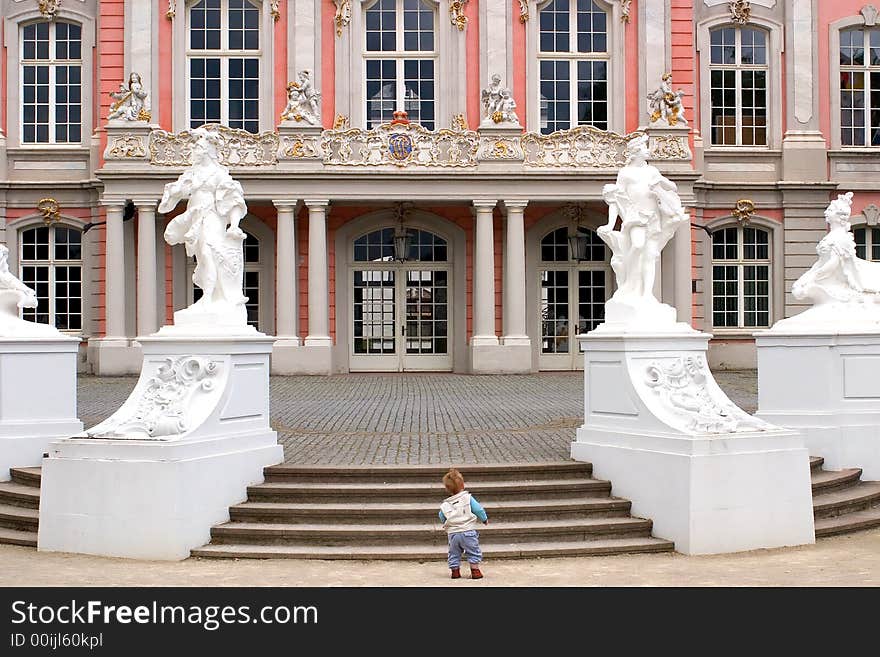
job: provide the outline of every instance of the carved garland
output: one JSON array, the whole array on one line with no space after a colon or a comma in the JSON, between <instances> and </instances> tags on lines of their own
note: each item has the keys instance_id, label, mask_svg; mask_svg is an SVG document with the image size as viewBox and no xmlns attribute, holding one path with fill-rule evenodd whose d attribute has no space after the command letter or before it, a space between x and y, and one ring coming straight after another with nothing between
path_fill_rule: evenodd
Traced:
<instances>
[{"instance_id":1,"label":"carved garland","mask_svg":"<svg viewBox=\"0 0 880 657\"><path fill-rule=\"evenodd\" d=\"M168 7L165 15L168 20L173 20L176 15L176 0L168 0Z\"/></svg>"},{"instance_id":2,"label":"carved garland","mask_svg":"<svg viewBox=\"0 0 880 657\"><path fill-rule=\"evenodd\" d=\"M621 0L621 22L625 23L629 23L631 20L630 12L631 10L631 4L632 0Z\"/></svg>"},{"instance_id":3,"label":"carved garland","mask_svg":"<svg viewBox=\"0 0 880 657\"><path fill-rule=\"evenodd\" d=\"M280 7L279 9L280 0L270 0L270 13L273 19L276 23L280 18Z\"/></svg>"},{"instance_id":4,"label":"carved garland","mask_svg":"<svg viewBox=\"0 0 880 657\"><path fill-rule=\"evenodd\" d=\"M50 225L59 221L60 221L60 204L53 198L42 198L37 205L37 209L42 215L43 220L46 225Z\"/></svg>"},{"instance_id":5,"label":"carved garland","mask_svg":"<svg viewBox=\"0 0 880 657\"><path fill-rule=\"evenodd\" d=\"M459 31L463 31L468 22L468 18L464 14L464 8L468 1L469 0L453 0L450 4L450 19L453 26L458 28Z\"/></svg>"},{"instance_id":6,"label":"carved garland","mask_svg":"<svg viewBox=\"0 0 880 657\"><path fill-rule=\"evenodd\" d=\"M530 19L528 4L528 0L519 0L520 15L519 19L521 23L525 23Z\"/></svg>"},{"instance_id":7,"label":"carved garland","mask_svg":"<svg viewBox=\"0 0 880 657\"><path fill-rule=\"evenodd\" d=\"M751 2L748 0L733 0L728 3L729 10L733 21L734 22L740 25L744 25L750 21L751 17Z\"/></svg>"},{"instance_id":8,"label":"carved garland","mask_svg":"<svg viewBox=\"0 0 880 657\"><path fill-rule=\"evenodd\" d=\"M336 7L336 12L334 18L334 22L336 29L336 33L337 37L341 37L344 27L350 25L352 10L351 0L334 0Z\"/></svg>"}]
</instances>

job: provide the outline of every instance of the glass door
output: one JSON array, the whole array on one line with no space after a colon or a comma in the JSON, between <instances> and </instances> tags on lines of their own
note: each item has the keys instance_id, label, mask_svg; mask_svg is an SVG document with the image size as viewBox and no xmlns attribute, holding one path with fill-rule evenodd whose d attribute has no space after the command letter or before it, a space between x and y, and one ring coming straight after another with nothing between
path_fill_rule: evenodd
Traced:
<instances>
[{"instance_id":1,"label":"glass door","mask_svg":"<svg viewBox=\"0 0 880 657\"><path fill-rule=\"evenodd\" d=\"M405 322L403 326L403 340L404 344L402 369L407 371L452 370L452 362L449 335L450 320L449 289L449 271L445 270L410 269L405 272L406 279L403 293L405 300Z\"/></svg>"},{"instance_id":2,"label":"glass door","mask_svg":"<svg viewBox=\"0 0 880 657\"><path fill-rule=\"evenodd\" d=\"M353 295L352 299L353 327L353 346L350 365L351 370L386 371L399 371L400 359L398 344L396 309L397 288L396 283L396 272L392 269L376 269L372 270L354 270L353 275Z\"/></svg>"}]
</instances>

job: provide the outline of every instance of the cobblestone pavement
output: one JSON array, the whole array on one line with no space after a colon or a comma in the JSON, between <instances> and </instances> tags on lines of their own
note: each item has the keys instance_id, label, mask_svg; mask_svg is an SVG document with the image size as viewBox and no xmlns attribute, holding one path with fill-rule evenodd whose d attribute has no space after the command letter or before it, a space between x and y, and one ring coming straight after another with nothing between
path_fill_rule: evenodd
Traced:
<instances>
[{"instance_id":1,"label":"cobblestone pavement","mask_svg":"<svg viewBox=\"0 0 880 657\"><path fill-rule=\"evenodd\" d=\"M330 377L273 377L271 381L272 423L285 450L285 461L306 464L432 464L531 461L551 461L567 458L575 430L583 421L583 374L575 372L512 376L474 376L447 374L342 375ZM134 386L135 378L87 377L79 378L79 409L82 420L88 428L105 418L121 405ZM756 371L717 372L716 379L732 400L751 413L756 409Z\"/></svg>"}]
</instances>

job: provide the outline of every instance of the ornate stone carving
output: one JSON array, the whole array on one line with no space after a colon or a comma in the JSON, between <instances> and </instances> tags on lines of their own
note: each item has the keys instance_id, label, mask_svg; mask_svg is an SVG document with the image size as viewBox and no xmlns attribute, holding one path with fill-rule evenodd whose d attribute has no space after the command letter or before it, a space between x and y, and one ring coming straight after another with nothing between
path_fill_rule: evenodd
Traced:
<instances>
[{"instance_id":1,"label":"ornate stone carving","mask_svg":"<svg viewBox=\"0 0 880 657\"><path fill-rule=\"evenodd\" d=\"M480 139L479 160L523 160L524 156L521 140L519 137L500 137L482 136Z\"/></svg>"},{"instance_id":2,"label":"ornate stone carving","mask_svg":"<svg viewBox=\"0 0 880 657\"><path fill-rule=\"evenodd\" d=\"M751 2L748 0L733 0L728 3L728 6L733 22L738 24L743 25L749 22L751 18Z\"/></svg>"},{"instance_id":3,"label":"ornate stone carving","mask_svg":"<svg viewBox=\"0 0 880 657\"><path fill-rule=\"evenodd\" d=\"M270 13L275 23L280 19L280 0L270 0L269 6L270 8Z\"/></svg>"},{"instance_id":4,"label":"ornate stone carving","mask_svg":"<svg viewBox=\"0 0 880 657\"><path fill-rule=\"evenodd\" d=\"M247 210L242 187L231 176L227 167L221 163L219 149L223 142L217 132L197 127L192 132L194 142L191 148L191 166L184 170L176 181L167 184L158 208L159 212L167 213L173 210L181 200L187 200L186 211L172 218L165 229L165 240L169 245L185 244L187 256L195 257L196 264L192 280L203 292L201 298L189 307L175 313L175 325L188 324L214 328L218 325L229 327L247 327L246 298L242 293L244 264L243 247L245 236L239 225Z\"/></svg>"},{"instance_id":5,"label":"ornate stone carving","mask_svg":"<svg viewBox=\"0 0 880 657\"><path fill-rule=\"evenodd\" d=\"M464 113L460 113L453 116L452 121L452 129L455 131L465 131L469 129L469 128L466 116Z\"/></svg>"},{"instance_id":6,"label":"ornate stone carving","mask_svg":"<svg viewBox=\"0 0 880 657\"><path fill-rule=\"evenodd\" d=\"M50 225L59 221L60 219L60 204L53 198L43 198L38 202L37 207L38 210L42 215L43 220L46 225Z\"/></svg>"},{"instance_id":7,"label":"ornate stone carving","mask_svg":"<svg viewBox=\"0 0 880 657\"><path fill-rule=\"evenodd\" d=\"M666 135L650 135L650 151L652 160L691 160L691 154L686 136Z\"/></svg>"},{"instance_id":8,"label":"ornate stone carving","mask_svg":"<svg viewBox=\"0 0 880 657\"><path fill-rule=\"evenodd\" d=\"M420 166L435 167L468 167L476 165L479 137L475 131L456 131L443 129L436 131L430 131L417 124L398 120L377 127L369 131L358 128L325 131L322 136L321 149L324 155L324 163L328 165L355 166L369 166L392 165L398 167Z\"/></svg>"},{"instance_id":9,"label":"ornate stone carving","mask_svg":"<svg viewBox=\"0 0 880 657\"><path fill-rule=\"evenodd\" d=\"M482 90L481 97L484 113L484 123L505 124L519 125L519 120L515 111L516 105L510 89L502 84L501 76L497 73L492 75L490 84Z\"/></svg>"},{"instance_id":10,"label":"ornate stone carving","mask_svg":"<svg viewBox=\"0 0 880 657\"><path fill-rule=\"evenodd\" d=\"M865 218L865 222L869 227L877 226L880 221L880 207L872 203L867 206L863 209L862 213Z\"/></svg>"},{"instance_id":11,"label":"ornate stone carving","mask_svg":"<svg viewBox=\"0 0 880 657\"><path fill-rule=\"evenodd\" d=\"M739 199L736 203L734 208L731 213L741 225L745 225L749 223L752 216L756 210L755 202L749 199Z\"/></svg>"},{"instance_id":12,"label":"ornate stone carving","mask_svg":"<svg viewBox=\"0 0 880 657\"><path fill-rule=\"evenodd\" d=\"M530 17L528 4L528 0L519 0L519 11L520 9L519 21L522 23L526 23Z\"/></svg>"},{"instance_id":13,"label":"ornate stone carving","mask_svg":"<svg viewBox=\"0 0 880 657\"><path fill-rule=\"evenodd\" d=\"M350 127L349 117L345 115L341 114L337 114L334 119L333 128L334 130L343 129Z\"/></svg>"},{"instance_id":14,"label":"ornate stone carving","mask_svg":"<svg viewBox=\"0 0 880 657\"><path fill-rule=\"evenodd\" d=\"M304 122L310 125L316 125L320 123L320 107L319 103L321 94L315 89L311 80L311 74L309 70L304 70L299 73L297 81L290 82L287 86L287 92L288 98L286 106L281 114L281 120L291 120L297 122Z\"/></svg>"},{"instance_id":15,"label":"ornate stone carving","mask_svg":"<svg viewBox=\"0 0 880 657\"><path fill-rule=\"evenodd\" d=\"M521 141L524 152L525 164L529 166L552 168L561 167L584 168L617 168L626 162L624 151L629 140L644 133L634 133L624 136L616 133L599 130L591 126L579 126L572 129L559 131L546 135L530 132L522 136Z\"/></svg>"},{"instance_id":16,"label":"ornate stone carving","mask_svg":"<svg viewBox=\"0 0 880 657\"><path fill-rule=\"evenodd\" d=\"M695 354L652 362L645 368L645 386L652 390L661 403L666 416L664 420L679 425L673 427L688 433L721 434L772 430L772 426L746 413L734 404L718 389L703 357Z\"/></svg>"},{"instance_id":17,"label":"ornate stone carving","mask_svg":"<svg viewBox=\"0 0 880 657\"><path fill-rule=\"evenodd\" d=\"M168 5L165 16L169 20L173 20L176 15L176 0L168 0Z\"/></svg>"},{"instance_id":18,"label":"ornate stone carving","mask_svg":"<svg viewBox=\"0 0 880 657\"><path fill-rule=\"evenodd\" d=\"M221 363L205 357L190 356L166 357L153 376L149 378L143 387L139 386L120 411L86 433L93 438L136 439L159 438L169 440L174 439L193 427L193 408L204 397L219 389L217 380L222 368Z\"/></svg>"},{"instance_id":19,"label":"ornate stone carving","mask_svg":"<svg viewBox=\"0 0 880 657\"><path fill-rule=\"evenodd\" d=\"M631 20L631 14L630 16L631 8L631 4L632 0L621 0L621 22L625 23L629 23Z\"/></svg>"},{"instance_id":20,"label":"ornate stone carving","mask_svg":"<svg viewBox=\"0 0 880 657\"><path fill-rule=\"evenodd\" d=\"M468 19L464 13L465 6L469 0L451 0L449 9L451 24L460 31L463 31L468 22Z\"/></svg>"},{"instance_id":21,"label":"ornate stone carving","mask_svg":"<svg viewBox=\"0 0 880 657\"><path fill-rule=\"evenodd\" d=\"M617 279L617 290L606 304L606 322L622 323L654 328L660 325L675 324L675 310L657 300L653 291L658 258L680 223L689 223L690 218L683 208L675 183L664 177L657 168L649 164L648 136L640 135L628 141L626 165L618 171L616 183L603 186L603 197L608 206L608 222L597 230L598 236L610 247L612 254L610 263ZM620 229L616 228L620 219Z\"/></svg>"},{"instance_id":22,"label":"ornate stone carving","mask_svg":"<svg viewBox=\"0 0 880 657\"><path fill-rule=\"evenodd\" d=\"M667 73L662 76L660 86L648 96L648 108L651 124L662 122L670 126L689 125L684 115L684 108L682 102L683 90L674 92L671 85L672 73Z\"/></svg>"},{"instance_id":23,"label":"ornate stone carving","mask_svg":"<svg viewBox=\"0 0 880 657\"><path fill-rule=\"evenodd\" d=\"M111 105L107 120L140 121L151 121L151 114L148 106L149 94L142 84L141 76L136 72L131 72L127 84L121 83L118 91L108 93L115 102Z\"/></svg>"},{"instance_id":24,"label":"ornate stone carving","mask_svg":"<svg viewBox=\"0 0 880 657\"><path fill-rule=\"evenodd\" d=\"M111 159L144 158L146 155L146 150L142 139L138 136L130 134L114 137L107 151L106 157Z\"/></svg>"},{"instance_id":25,"label":"ornate stone carving","mask_svg":"<svg viewBox=\"0 0 880 657\"><path fill-rule=\"evenodd\" d=\"M219 139L218 150L221 164L228 166L269 166L277 163L277 156L280 140L278 135L273 132L253 134L243 130L229 128L224 126L208 125L205 129L216 133ZM150 136L150 164L161 166L187 166L191 164L192 150L195 140L195 131L183 131L179 133L172 133L161 130L154 130Z\"/></svg>"},{"instance_id":26,"label":"ornate stone carving","mask_svg":"<svg viewBox=\"0 0 880 657\"><path fill-rule=\"evenodd\" d=\"M351 4L352 0L334 0L334 4L336 5L336 10L334 18L334 22L336 30L337 37L341 37L344 27L350 25L352 8Z\"/></svg>"},{"instance_id":27,"label":"ornate stone carving","mask_svg":"<svg viewBox=\"0 0 880 657\"><path fill-rule=\"evenodd\" d=\"M41 15L45 18L51 20L55 19L60 8L61 0L37 0L38 9Z\"/></svg>"},{"instance_id":28,"label":"ornate stone carving","mask_svg":"<svg viewBox=\"0 0 880 657\"><path fill-rule=\"evenodd\" d=\"M875 6L871 5L866 5L859 11L863 17L866 26L872 26L876 25L878 16L878 10Z\"/></svg>"},{"instance_id":29,"label":"ornate stone carving","mask_svg":"<svg viewBox=\"0 0 880 657\"><path fill-rule=\"evenodd\" d=\"M323 151L321 150L320 137L294 134L282 138L279 152L281 157L289 159L298 159L317 158L322 157Z\"/></svg>"}]
</instances>

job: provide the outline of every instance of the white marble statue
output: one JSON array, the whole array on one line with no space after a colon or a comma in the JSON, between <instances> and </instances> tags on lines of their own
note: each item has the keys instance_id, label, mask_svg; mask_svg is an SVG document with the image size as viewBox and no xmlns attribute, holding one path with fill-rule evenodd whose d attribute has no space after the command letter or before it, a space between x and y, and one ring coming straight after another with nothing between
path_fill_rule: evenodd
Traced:
<instances>
[{"instance_id":1,"label":"white marble statue","mask_svg":"<svg viewBox=\"0 0 880 657\"><path fill-rule=\"evenodd\" d=\"M61 334L54 326L27 321L20 318L20 311L25 308L36 308L38 304L38 299L34 290L26 285L9 271L8 259L9 255L8 249L4 244L0 244L0 337L54 337Z\"/></svg>"},{"instance_id":2,"label":"white marble statue","mask_svg":"<svg viewBox=\"0 0 880 657\"><path fill-rule=\"evenodd\" d=\"M159 207L160 212L169 213L181 200L189 198L186 211L170 220L164 234L165 240L172 245L184 243L188 256L195 256L196 262L193 281L203 292L202 297L190 307L175 313L175 322L213 327L220 325L245 328L247 319L245 304L248 298L243 295L243 243L245 236L239 225L247 210L241 185L232 178L227 167L220 162L218 151L219 139L217 134L204 128L197 128L191 131L196 138L192 150L192 165L184 171L176 181L166 185Z\"/></svg>"},{"instance_id":3,"label":"white marble statue","mask_svg":"<svg viewBox=\"0 0 880 657\"><path fill-rule=\"evenodd\" d=\"M281 115L281 120L292 120L296 122L304 122L310 125L318 125L320 121L320 113L319 102L321 94L315 89L311 79L311 74L309 70L304 70L299 73L297 81L290 82L287 87L288 101Z\"/></svg>"},{"instance_id":4,"label":"white marble statue","mask_svg":"<svg viewBox=\"0 0 880 657\"><path fill-rule=\"evenodd\" d=\"M674 310L658 301L653 292L657 262L663 248L672 237L679 224L690 220L682 205L675 183L664 177L657 168L647 162L649 155L647 136L641 135L630 140L627 146L627 164L618 171L616 183L605 185L602 195L609 207L608 222L596 232L612 250L611 265L617 279L617 290L606 305L606 320L611 321L674 321ZM619 218L620 228L616 229Z\"/></svg>"},{"instance_id":5,"label":"white marble statue","mask_svg":"<svg viewBox=\"0 0 880 657\"><path fill-rule=\"evenodd\" d=\"M684 90L673 91L671 84L671 74L667 73L662 76L660 87L648 96L648 110L650 114L650 119L652 124L663 120L670 126L682 125L687 127L688 123L684 115L684 110L682 99Z\"/></svg>"},{"instance_id":6,"label":"white marble statue","mask_svg":"<svg viewBox=\"0 0 880 657\"><path fill-rule=\"evenodd\" d=\"M798 315L778 322L773 328L788 329L826 324L851 327L857 325L873 324L880 329L880 264L857 258L856 246L850 223L853 193L849 191L830 203L825 211L825 217L829 230L816 247L818 261L795 282L792 288L792 295L799 300L813 302L813 307Z\"/></svg>"},{"instance_id":7,"label":"white marble statue","mask_svg":"<svg viewBox=\"0 0 880 657\"><path fill-rule=\"evenodd\" d=\"M505 87L502 83L500 74L492 74L491 83L481 92L481 100L484 110L484 120L496 123L520 123L515 111L516 103L509 88Z\"/></svg>"},{"instance_id":8,"label":"white marble statue","mask_svg":"<svg viewBox=\"0 0 880 657\"><path fill-rule=\"evenodd\" d=\"M133 71L129 77L128 84L120 84L119 90L108 94L116 101L111 105L107 120L140 121L149 121L151 117L148 106L148 92L144 89L140 75Z\"/></svg>"}]
</instances>

